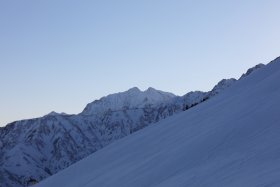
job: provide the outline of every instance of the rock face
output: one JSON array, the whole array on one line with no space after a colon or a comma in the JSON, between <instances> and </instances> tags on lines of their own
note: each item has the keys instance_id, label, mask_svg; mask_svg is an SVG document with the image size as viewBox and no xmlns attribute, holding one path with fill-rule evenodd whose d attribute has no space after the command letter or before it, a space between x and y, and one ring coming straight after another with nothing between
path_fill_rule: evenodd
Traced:
<instances>
[{"instance_id":1,"label":"rock face","mask_svg":"<svg viewBox=\"0 0 280 187\"><path fill-rule=\"evenodd\" d=\"M137 88L133 88L127 91L107 96L88 104L80 114L76 115L59 114L54 112L40 118L18 121L12 123L0 129L0 145L1 149L0 156L0 180L2 186L10 186L14 187L21 186L28 186L56 173L61 170L82 159L92 153L117 140L169 116L186 110L216 95L234 83L236 79L230 79L219 82L210 92L203 92L197 91L188 93L181 97L165 92L150 88L145 91L141 91Z\"/></svg>"}]
</instances>

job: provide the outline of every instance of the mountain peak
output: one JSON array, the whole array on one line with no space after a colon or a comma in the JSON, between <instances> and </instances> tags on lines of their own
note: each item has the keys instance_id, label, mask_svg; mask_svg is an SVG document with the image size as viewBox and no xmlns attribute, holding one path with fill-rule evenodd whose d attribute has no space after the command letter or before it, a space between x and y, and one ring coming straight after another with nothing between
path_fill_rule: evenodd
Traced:
<instances>
[{"instance_id":1,"label":"mountain peak","mask_svg":"<svg viewBox=\"0 0 280 187\"><path fill-rule=\"evenodd\" d=\"M51 111L51 112L46 115L49 116L59 115L60 114L54 111Z\"/></svg>"},{"instance_id":2,"label":"mountain peak","mask_svg":"<svg viewBox=\"0 0 280 187\"><path fill-rule=\"evenodd\" d=\"M128 90L126 91L129 92L141 92L141 90L137 87L133 87Z\"/></svg>"},{"instance_id":3,"label":"mountain peak","mask_svg":"<svg viewBox=\"0 0 280 187\"><path fill-rule=\"evenodd\" d=\"M223 79L220 81L219 81L217 85L216 84L212 90L211 89L210 96L212 96L216 95L232 85L232 84L236 82L237 80L233 78L229 78L231 79Z\"/></svg>"},{"instance_id":4,"label":"mountain peak","mask_svg":"<svg viewBox=\"0 0 280 187\"><path fill-rule=\"evenodd\" d=\"M157 91L157 90L151 87L149 87L146 91L148 92Z\"/></svg>"},{"instance_id":5,"label":"mountain peak","mask_svg":"<svg viewBox=\"0 0 280 187\"><path fill-rule=\"evenodd\" d=\"M62 112L63 113L59 113L54 111L51 112L44 116L50 116L63 115L68 115L66 113Z\"/></svg>"},{"instance_id":6,"label":"mountain peak","mask_svg":"<svg viewBox=\"0 0 280 187\"><path fill-rule=\"evenodd\" d=\"M265 66L265 65L260 63L260 64L257 65L253 67L248 69L246 73L241 76L240 79L245 77L249 75L255 71Z\"/></svg>"},{"instance_id":7,"label":"mountain peak","mask_svg":"<svg viewBox=\"0 0 280 187\"><path fill-rule=\"evenodd\" d=\"M172 100L175 96L174 94L157 90L151 87L150 87L145 91L141 91L138 87L134 87L126 91L114 94L109 95L93 102L88 104L82 113L84 115L88 115L97 114L105 112L109 110L115 111L117 110L121 110L124 108L128 108L130 109L135 108L139 108L143 107L148 104L151 105L155 105L168 102Z\"/></svg>"}]
</instances>

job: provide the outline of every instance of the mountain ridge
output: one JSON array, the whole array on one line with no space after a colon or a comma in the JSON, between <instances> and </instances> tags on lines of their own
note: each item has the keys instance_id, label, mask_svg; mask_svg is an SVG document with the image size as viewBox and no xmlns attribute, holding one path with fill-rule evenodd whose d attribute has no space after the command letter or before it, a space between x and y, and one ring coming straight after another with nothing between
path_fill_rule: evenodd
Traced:
<instances>
[{"instance_id":1,"label":"mountain ridge","mask_svg":"<svg viewBox=\"0 0 280 187\"><path fill-rule=\"evenodd\" d=\"M280 59L271 63L246 77L239 80L220 94L185 112L172 116L108 146L53 176L39 183L38 187L57 186L77 187L82 186L136 186L154 186L159 187L178 186L207 187L225 186L229 187L242 186L258 187L263 186L280 186L280 177L279 152L280 133L279 124L280 120L279 113L280 98L279 100L280 88L279 82L280 76Z\"/></svg>"},{"instance_id":2,"label":"mountain ridge","mask_svg":"<svg viewBox=\"0 0 280 187\"><path fill-rule=\"evenodd\" d=\"M134 87L126 91L113 94L111 94L100 99L88 104L87 105L84 110L79 114L84 115L98 114L104 112L110 108L113 111L120 110L124 108L136 108L143 107L146 103L151 105L155 105L161 103L170 101L175 95L171 93L160 91L150 87L147 90L143 91L136 87Z\"/></svg>"},{"instance_id":3,"label":"mountain ridge","mask_svg":"<svg viewBox=\"0 0 280 187\"><path fill-rule=\"evenodd\" d=\"M28 185L30 181L39 181L55 173L84 158L90 154L110 144L111 143L143 128L175 114L185 111L215 96L235 83L235 79L221 80L210 92L203 92L197 91L188 93L183 96L177 96L171 93L160 91L153 88L149 88L143 91L136 87L132 88L127 91L109 95L93 102L88 104L80 114L75 115L61 114L54 112L39 118L17 121L9 124L5 127L0 128L0 143L2 150L0 153L0 180L7 186L17 186ZM101 104L97 112L91 113L93 108ZM132 101L131 99L136 95L138 99ZM124 93L125 97L119 96ZM147 95L151 97L146 100ZM105 104L101 103L105 100ZM88 106L89 110L85 110Z\"/></svg>"}]
</instances>

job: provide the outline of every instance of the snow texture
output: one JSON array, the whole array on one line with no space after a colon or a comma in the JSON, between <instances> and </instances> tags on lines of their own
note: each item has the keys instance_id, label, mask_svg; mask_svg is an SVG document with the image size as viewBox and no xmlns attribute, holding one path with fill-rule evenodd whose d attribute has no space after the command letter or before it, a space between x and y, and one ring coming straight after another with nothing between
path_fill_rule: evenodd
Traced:
<instances>
[{"instance_id":1,"label":"snow texture","mask_svg":"<svg viewBox=\"0 0 280 187\"><path fill-rule=\"evenodd\" d=\"M255 72L237 81L230 87L218 95L186 111L172 116L155 124L111 144L86 158L38 184L37 187L59 187L63 186L72 187L90 187L94 186L103 187L119 186L126 187L147 187L151 186L156 187L184 186L199 187L215 187L219 186L234 187L240 186L261 187L267 186L274 187L280 186L280 151L279 147L280 141L280 117L279 113L280 101L280 60L278 59Z\"/></svg>"}]
</instances>

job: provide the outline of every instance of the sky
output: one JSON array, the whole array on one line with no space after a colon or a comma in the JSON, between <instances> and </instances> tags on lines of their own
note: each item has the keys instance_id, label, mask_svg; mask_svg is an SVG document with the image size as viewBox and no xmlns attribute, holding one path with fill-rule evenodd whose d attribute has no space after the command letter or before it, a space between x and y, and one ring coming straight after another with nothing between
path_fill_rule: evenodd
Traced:
<instances>
[{"instance_id":1,"label":"sky","mask_svg":"<svg viewBox=\"0 0 280 187\"><path fill-rule=\"evenodd\" d=\"M74 114L82 111L86 104L109 94L127 90L132 87L138 87L142 90L152 87L179 95L196 90L208 91L219 81L224 78L237 78L249 68L259 63L267 63L279 56L280 30L279 20L280 16L280 1L276 0L210 0L134 0L85 0L81 1L65 0L1 0L0 5L0 127L16 120L27 119L42 116L52 111Z\"/></svg>"}]
</instances>

